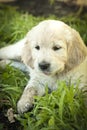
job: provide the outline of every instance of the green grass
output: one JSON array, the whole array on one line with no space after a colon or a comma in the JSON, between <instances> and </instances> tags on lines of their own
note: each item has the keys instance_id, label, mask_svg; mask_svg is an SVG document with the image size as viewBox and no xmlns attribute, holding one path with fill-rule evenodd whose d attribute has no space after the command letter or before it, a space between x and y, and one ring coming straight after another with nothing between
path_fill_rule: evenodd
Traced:
<instances>
[{"instance_id":1,"label":"green grass","mask_svg":"<svg viewBox=\"0 0 87 130\"><path fill-rule=\"evenodd\" d=\"M87 108L85 108L83 100L83 96L82 92L78 89L79 84L75 90L73 85L68 86L64 83L66 82L62 82L58 84L58 89L50 94L48 94L48 89L46 89L46 95L43 97L35 97L36 102L34 103L34 107L32 111L29 112L24 114L16 119L16 120L20 122L20 125L18 126L18 130L69 130L86 130L87 128ZM38 24L41 21L45 19L56 19L61 20L68 24L74 28L79 31L85 43L87 44L87 15L83 16L80 18L78 18L74 16L66 16L62 18L58 18L55 16L49 16L48 18L42 17L35 17L27 13L25 14L17 12L16 9L11 7L0 5L0 47L8 45L13 43L24 37L27 32L34 26ZM17 112L16 108L16 104L23 90L26 85L29 78L28 76L19 70L15 69L11 67L8 66L4 69L0 68L0 105L1 113L4 113L4 117L6 114L7 109L11 107L13 108L15 113ZM0 130L6 129L7 130L9 126L6 126L5 122L0 122Z\"/></svg>"},{"instance_id":2,"label":"green grass","mask_svg":"<svg viewBox=\"0 0 87 130\"><path fill-rule=\"evenodd\" d=\"M58 89L50 94L49 95L47 89L46 91L46 95L43 97L35 97L36 101L34 105L34 107L32 111L24 114L22 118L18 118L21 123L24 127L24 130L28 130L26 129L33 130L86 130L87 128L87 122L86 124L87 118L87 110L84 105L83 100L83 96L80 90L79 90L77 86L75 90L74 87L74 85L67 86L64 81L58 84L60 85L59 86Z\"/></svg>"}]
</instances>

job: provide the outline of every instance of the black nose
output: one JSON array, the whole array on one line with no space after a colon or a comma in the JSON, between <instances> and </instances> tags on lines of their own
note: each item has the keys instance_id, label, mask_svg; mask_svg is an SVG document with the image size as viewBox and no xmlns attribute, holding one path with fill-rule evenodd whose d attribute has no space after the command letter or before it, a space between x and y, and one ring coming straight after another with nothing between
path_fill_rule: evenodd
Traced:
<instances>
[{"instance_id":1,"label":"black nose","mask_svg":"<svg viewBox=\"0 0 87 130\"><path fill-rule=\"evenodd\" d=\"M44 71L49 69L50 65L51 64L46 62L43 62L39 63L39 68Z\"/></svg>"}]
</instances>

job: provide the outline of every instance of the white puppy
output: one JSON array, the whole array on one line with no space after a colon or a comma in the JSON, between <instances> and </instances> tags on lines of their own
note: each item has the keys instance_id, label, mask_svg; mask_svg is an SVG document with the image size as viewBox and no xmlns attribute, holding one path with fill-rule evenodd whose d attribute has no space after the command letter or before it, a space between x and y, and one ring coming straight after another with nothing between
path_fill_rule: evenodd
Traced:
<instances>
[{"instance_id":1,"label":"white puppy","mask_svg":"<svg viewBox=\"0 0 87 130\"><path fill-rule=\"evenodd\" d=\"M57 87L57 81L64 80L68 82L68 78L72 78L72 83L76 83L74 82L79 78L81 78L81 82L80 87L84 86L87 82L87 73L86 75L87 69L87 49L78 32L73 29L64 23L60 21L54 20L46 20L40 23L28 32L28 34L20 41L14 44L4 48L0 49L0 59L4 59L8 64L9 60L17 60L21 61L28 67L30 74L30 79L26 87L25 88L23 93L20 99L17 104L18 112L21 113L25 112L31 108L33 103L34 98L34 95L39 95L41 96L45 94L45 89L46 83L51 91L56 89Z\"/></svg>"}]
</instances>

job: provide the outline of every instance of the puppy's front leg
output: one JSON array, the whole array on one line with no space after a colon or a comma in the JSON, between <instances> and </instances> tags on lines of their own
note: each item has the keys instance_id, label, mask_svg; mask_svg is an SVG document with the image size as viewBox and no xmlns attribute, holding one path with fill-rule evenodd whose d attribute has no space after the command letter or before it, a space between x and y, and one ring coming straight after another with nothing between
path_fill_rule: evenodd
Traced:
<instances>
[{"instance_id":1,"label":"puppy's front leg","mask_svg":"<svg viewBox=\"0 0 87 130\"><path fill-rule=\"evenodd\" d=\"M33 80L31 79L28 84L25 88L23 93L20 99L17 104L17 109L19 114L22 113L26 112L30 109L32 108L34 101L34 96L36 95L40 95L40 96L44 95L45 91L45 88L43 84L40 84L39 80L38 79L34 80L36 79Z\"/></svg>"},{"instance_id":2,"label":"puppy's front leg","mask_svg":"<svg viewBox=\"0 0 87 130\"><path fill-rule=\"evenodd\" d=\"M20 99L17 104L17 109L19 114L26 112L30 109L32 108L34 100L34 96L37 95L37 90L35 90L35 87L31 87L27 86L27 89L26 87Z\"/></svg>"},{"instance_id":3,"label":"puppy's front leg","mask_svg":"<svg viewBox=\"0 0 87 130\"><path fill-rule=\"evenodd\" d=\"M18 113L23 113L27 111L33 106L34 98L35 95L43 96L45 94L45 90L46 84L51 91L52 91L56 89L56 78L54 77L47 76L39 72L40 73L36 72L30 68L29 67L30 73L30 77L31 77L29 82L27 86L26 86L24 91L20 99L17 104Z\"/></svg>"}]
</instances>

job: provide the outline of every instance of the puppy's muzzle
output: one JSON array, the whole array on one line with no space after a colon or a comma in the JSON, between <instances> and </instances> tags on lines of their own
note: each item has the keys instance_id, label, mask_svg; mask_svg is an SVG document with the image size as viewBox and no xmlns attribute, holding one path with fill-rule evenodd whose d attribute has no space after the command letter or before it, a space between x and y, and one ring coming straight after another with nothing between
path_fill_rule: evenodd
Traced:
<instances>
[{"instance_id":1,"label":"puppy's muzzle","mask_svg":"<svg viewBox=\"0 0 87 130\"><path fill-rule=\"evenodd\" d=\"M50 67L50 63L48 63L44 61L40 63L39 64L39 68L43 71L48 71Z\"/></svg>"}]
</instances>

